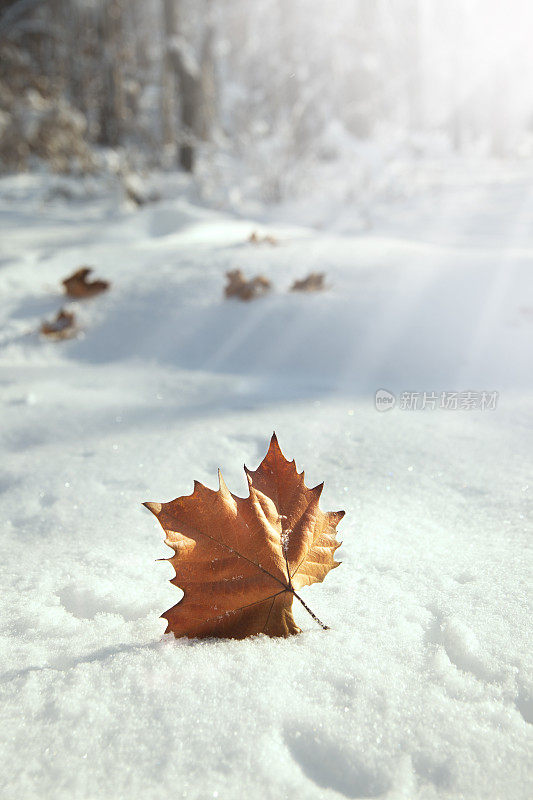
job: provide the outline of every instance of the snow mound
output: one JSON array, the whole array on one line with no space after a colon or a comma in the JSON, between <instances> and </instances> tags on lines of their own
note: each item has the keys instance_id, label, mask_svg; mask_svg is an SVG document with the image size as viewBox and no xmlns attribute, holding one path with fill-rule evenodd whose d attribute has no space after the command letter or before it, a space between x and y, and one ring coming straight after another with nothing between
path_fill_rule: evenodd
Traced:
<instances>
[{"instance_id":1,"label":"snow mound","mask_svg":"<svg viewBox=\"0 0 533 800\"><path fill-rule=\"evenodd\" d=\"M267 227L281 244L263 249L246 242L252 230L266 230L263 220L243 220L199 207L181 195L128 212L99 190L75 202L50 195L42 177L20 176L0 182L0 213L6 222L0 271L2 454L0 480L4 580L2 598L0 795L4 798L227 798L450 798L526 800L533 790L528 762L533 714L530 605L532 424L531 319L532 196L526 181L452 186L425 204L403 204L373 231L357 236L313 231L286 223ZM340 528L342 565L320 585L303 589L304 599L332 629L323 632L301 608L294 609L304 633L289 640L177 641L164 636L160 614L179 599L169 564L153 562L168 555L158 527L140 502L167 499L191 492L193 478L215 487L218 466L232 491L244 493L243 460L252 468L263 458L273 428L286 455L305 468L308 485L325 480L322 508L347 510ZM75 341L45 342L36 334L40 321L64 304L59 281L84 263L113 284L106 295L68 304L83 331ZM400 393L498 390L497 408L490 410L404 410ZM224 275L229 268L270 278L273 294L247 304L223 299ZM326 272L327 291L310 295L288 292L293 282L314 271ZM379 387L397 393L396 407L382 414L374 409L374 393Z\"/></svg>"}]
</instances>

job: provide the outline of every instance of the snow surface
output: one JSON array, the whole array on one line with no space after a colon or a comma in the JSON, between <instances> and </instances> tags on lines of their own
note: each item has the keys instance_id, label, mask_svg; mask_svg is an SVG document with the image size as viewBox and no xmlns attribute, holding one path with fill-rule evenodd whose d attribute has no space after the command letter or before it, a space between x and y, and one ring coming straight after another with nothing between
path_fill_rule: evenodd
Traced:
<instances>
[{"instance_id":1,"label":"snow surface","mask_svg":"<svg viewBox=\"0 0 533 800\"><path fill-rule=\"evenodd\" d=\"M456 178L380 214L366 234L350 234L346 209L342 233L240 218L199 206L178 182L163 185L162 199L137 211L123 209L97 182L53 192L43 176L16 176L0 181L1 244L0 377L2 410L0 484L3 554L0 796L4 798L307 798L527 798L533 790L528 762L533 716L530 595L533 355L533 192L527 174ZM288 640L188 641L164 637L160 614L179 599L171 577L161 530L141 501L168 499L191 492L193 478L215 487L217 466L234 492L244 492L243 460L253 469L263 457L274 428L286 455L305 468L308 486L326 480L322 508L347 510L340 527L343 565L321 584L303 590L304 599L332 630L322 631L299 605L294 609L304 633ZM109 294L66 306L76 310L83 331L76 340L45 342L34 331L63 304L58 282L83 263L114 283ZM372 397L378 387L395 391L498 390L496 411L375 411ZM233 268L267 275L276 286L273 295L249 304L223 300L224 272ZM290 294L289 284L313 270L326 271L329 290L317 295ZM252 229L275 234L280 246L247 244Z\"/></svg>"}]
</instances>

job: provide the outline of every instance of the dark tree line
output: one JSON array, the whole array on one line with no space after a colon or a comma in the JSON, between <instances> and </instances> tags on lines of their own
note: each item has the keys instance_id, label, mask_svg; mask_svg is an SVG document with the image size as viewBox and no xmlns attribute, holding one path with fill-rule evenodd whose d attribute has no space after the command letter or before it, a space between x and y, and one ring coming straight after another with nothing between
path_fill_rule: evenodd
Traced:
<instances>
[{"instance_id":1,"label":"dark tree line","mask_svg":"<svg viewBox=\"0 0 533 800\"><path fill-rule=\"evenodd\" d=\"M41 77L43 92L63 97L87 119L87 139L100 145L114 148L133 143L154 150L164 147L174 150L177 163L185 170L192 171L196 141L209 138L214 119L216 100L214 69L211 0L198 0L195 13L203 33L197 43L191 41L189 28L186 35L181 21L187 10L181 0L100 0L90 3L71 0L0 0L0 47L12 56L5 59L4 80L11 84L17 83L14 72L21 67L13 57L15 51L27 66L26 88L35 87ZM159 106L143 114L139 106L142 96L150 87L159 89ZM17 85L17 93L25 87Z\"/></svg>"},{"instance_id":2,"label":"dark tree line","mask_svg":"<svg viewBox=\"0 0 533 800\"><path fill-rule=\"evenodd\" d=\"M27 153L59 152L61 132L69 128L72 138L82 131L86 143L141 153L146 161L193 170L203 154L230 152L241 160L248 174L259 173L267 197L281 197L295 167L303 174L310 161L333 156L340 135L360 140L400 141L416 147L435 134L442 134L458 152L483 139L494 154L507 155L531 122L519 107L532 101L519 95L532 60L527 39L510 42L512 10L504 14L498 0L349 0L173 0L0 0L0 156L5 163L10 147L16 148L13 163L27 163ZM26 119L44 113L47 129L24 142ZM528 0L508 0L515 10L526 9Z\"/></svg>"}]
</instances>

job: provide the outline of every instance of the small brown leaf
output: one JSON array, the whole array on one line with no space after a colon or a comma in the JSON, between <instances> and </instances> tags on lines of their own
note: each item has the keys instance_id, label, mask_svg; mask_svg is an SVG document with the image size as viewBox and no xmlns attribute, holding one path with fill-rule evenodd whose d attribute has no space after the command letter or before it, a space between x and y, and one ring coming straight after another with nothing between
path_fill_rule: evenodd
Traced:
<instances>
[{"instance_id":1,"label":"small brown leaf","mask_svg":"<svg viewBox=\"0 0 533 800\"><path fill-rule=\"evenodd\" d=\"M90 297L105 291L109 289L109 282L101 280L97 280L89 282L87 278L94 271L88 267L82 267L70 276L62 281L66 294L70 297L78 299L83 298Z\"/></svg>"},{"instance_id":2,"label":"small brown leaf","mask_svg":"<svg viewBox=\"0 0 533 800\"><path fill-rule=\"evenodd\" d=\"M257 231L253 231L250 235L248 241L249 243L257 245L262 244L269 244L273 246L278 246L279 242L273 235L267 234L261 236Z\"/></svg>"},{"instance_id":3,"label":"small brown leaf","mask_svg":"<svg viewBox=\"0 0 533 800\"><path fill-rule=\"evenodd\" d=\"M226 297L237 297L242 300L247 301L257 298L264 295L269 292L271 288L271 284L269 280L263 276L259 275L247 281L240 270L233 270L226 273L228 282L224 290Z\"/></svg>"},{"instance_id":4,"label":"small brown leaf","mask_svg":"<svg viewBox=\"0 0 533 800\"><path fill-rule=\"evenodd\" d=\"M261 633L274 637L300 633L292 614L293 597L297 598L325 629L295 591L303 586L323 581L328 572L339 565L333 555L340 544L336 539L336 527L345 512L322 512L318 506L323 483L311 489L305 486L303 473L298 473L294 462L285 459L274 433L266 457L254 472L245 468L249 486L249 497L241 498L230 493L219 472L219 491L214 491L195 481L193 494L165 503L144 503L158 519L166 535L165 543L175 552L169 560L176 573L171 582L185 591L182 600L162 615L168 622L166 631L176 636L241 638Z\"/></svg>"},{"instance_id":5,"label":"small brown leaf","mask_svg":"<svg viewBox=\"0 0 533 800\"><path fill-rule=\"evenodd\" d=\"M42 334L56 340L71 338L76 335L77 330L75 323L75 317L74 313L61 309L52 322L43 321L40 330Z\"/></svg>"},{"instance_id":6,"label":"small brown leaf","mask_svg":"<svg viewBox=\"0 0 533 800\"><path fill-rule=\"evenodd\" d=\"M321 291L325 289L324 279L325 277L324 273L319 273L313 272L303 279L294 281L290 291L301 291L306 292Z\"/></svg>"}]
</instances>

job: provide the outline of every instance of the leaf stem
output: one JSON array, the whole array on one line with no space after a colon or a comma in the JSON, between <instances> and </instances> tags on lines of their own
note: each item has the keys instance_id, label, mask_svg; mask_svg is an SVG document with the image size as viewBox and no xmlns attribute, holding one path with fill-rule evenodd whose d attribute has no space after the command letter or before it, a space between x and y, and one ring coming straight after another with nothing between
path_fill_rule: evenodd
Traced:
<instances>
[{"instance_id":1,"label":"leaf stem","mask_svg":"<svg viewBox=\"0 0 533 800\"><path fill-rule=\"evenodd\" d=\"M325 630L331 629L321 621L307 605L301 597L292 589L292 592L315 621Z\"/></svg>"}]
</instances>

